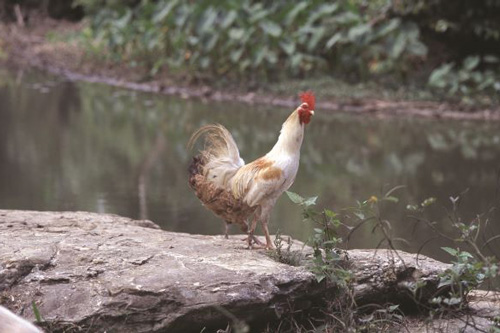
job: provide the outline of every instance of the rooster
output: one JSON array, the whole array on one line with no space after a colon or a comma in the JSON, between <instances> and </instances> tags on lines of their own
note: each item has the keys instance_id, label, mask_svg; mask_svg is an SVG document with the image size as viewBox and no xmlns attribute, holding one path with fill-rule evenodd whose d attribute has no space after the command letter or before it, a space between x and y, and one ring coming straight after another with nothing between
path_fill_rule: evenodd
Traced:
<instances>
[{"instance_id":1,"label":"rooster","mask_svg":"<svg viewBox=\"0 0 500 333\"><path fill-rule=\"evenodd\" d=\"M268 230L268 224L271 212L277 200L294 182L299 166L300 150L304 134L304 129L314 115L315 97L312 92L305 92L300 95L302 103L283 123L279 137L275 145L266 155L247 164L241 158L238 148L230 132L223 126L219 124L203 126L194 133L187 146L191 148L200 137L204 137L205 146L198 155L193 158L189 168L189 184L204 206L226 221L226 239L227 237L227 224L239 224L243 232L248 233L247 243L250 249L253 243L264 245L254 235L257 222L261 223L266 239L265 247L269 249L274 248Z\"/></svg>"}]
</instances>

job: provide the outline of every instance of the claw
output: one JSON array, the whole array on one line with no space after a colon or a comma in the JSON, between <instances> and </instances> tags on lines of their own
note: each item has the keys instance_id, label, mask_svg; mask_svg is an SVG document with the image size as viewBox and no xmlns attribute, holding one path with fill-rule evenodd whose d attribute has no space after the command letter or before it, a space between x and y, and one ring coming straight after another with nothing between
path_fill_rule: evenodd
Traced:
<instances>
[{"instance_id":1,"label":"claw","mask_svg":"<svg viewBox=\"0 0 500 333\"><path fill-rule=\"evenodd\" d=\"M270 244L266 244L266 247L264 247L268 250L274 250L275 248L275 247L271 242Z\"/></svg>"},{"instance_id":2,"label":"claw","mask_svg":"<svg viewBox=\"0 0 500 333\"><path fill-rule=\"evenodd\" d=\"M247 241L248 243L247 249L274 249L274 246L271 244L266 244L261 241L254 235L249 235L249 236L241 240L243 241Z\"/></svg>"},{"instance_id":3,"label":"claw","mask_svg":"<svg viewBox=\"0 0 500 333\"><path fill-rule=\"evenodd\" d=\"M248 235L248 237L243 238L242 241L247 241L248 243L248 249L259 248L267 248L267 246L254 235ZM258 246L256 246L252 244L256 244Z\"/></svg>"}]
</instances>

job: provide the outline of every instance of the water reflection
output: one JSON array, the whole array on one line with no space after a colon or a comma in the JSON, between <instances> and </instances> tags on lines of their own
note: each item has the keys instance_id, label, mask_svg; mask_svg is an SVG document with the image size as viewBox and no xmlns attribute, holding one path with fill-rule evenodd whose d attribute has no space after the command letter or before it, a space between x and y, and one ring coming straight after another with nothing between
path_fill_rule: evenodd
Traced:
<instances>
[{"instance_id":1,"label":"water reflection","mask_svg":"<svg viewBox=\"0 0 500 333\"><path fill-rule=\"evenodd\" d=\"M228 103L205 103L118 89L96 84L74 83L36 73L12 72L0 68L0 208L51 210L82 210L114 213L135 218L149 218L165 229L193 233L214 234L221 233L222 223L203 208L187 186L187 166L191 153L187 152L185 146L190 134L201 125L212 122L221 122L231 130L245 160L250 161L266 153L275 142L281 125L291 110L261 106L257 107ZM319 206L338 208L347 206L396 185L407 185L401 192L402 202L417 203L430 196L436 196L441 204L431 209L430 218L440 223L441 230L450 231L443 205L448 205L448 197L470 188L460 208L467 219L498 204L498 171L500 167L500 124L395 119L383 120L345 115L329 115L318 110L307 131L302 151L300 171L292 190L305 196L320 195ZM404 250L415 251L431 236L431 230L420 224L415 228L405 209L404 203L385 206L384 213L394 222L393 231L398 236L411 240L410 244L400 244ZM283 197L275 207L270 228L306 240L312 227L301 222L300 210ZM375 247L381 239L368 226L355 233L349 247ZM429 242L423 252L439 259L449 259L439 248L447 244L440 242ZM500 234L498 215L493 215L485 235ZM499 242L491 242L490 248L498 254Z\"/></svg>"}]
</instances>

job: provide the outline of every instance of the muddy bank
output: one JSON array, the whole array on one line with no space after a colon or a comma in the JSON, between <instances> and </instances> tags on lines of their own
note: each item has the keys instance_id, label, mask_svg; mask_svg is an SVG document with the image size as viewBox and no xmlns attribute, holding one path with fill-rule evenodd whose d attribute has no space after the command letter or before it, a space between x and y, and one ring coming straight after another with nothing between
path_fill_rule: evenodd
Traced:
<instances>
[{"instance_id":1,"label":"muddy bank","mask_svg":"<svg viewBox=\"0 0 500 333\"><path fill-rule=\"evenodd\" d=\"M255 103L287 107L294 107L297 102L296 95L280 96L236 90L232 91L218 89L179 77L174 78L163 75L151 81L146 70L139 68L132 69L113 63L106 63L90 50L86 50L76 39L59 40L52 36L77 35L81 33L85 23L72 23L42 18L37 18L30 28L20 27L14 24L0 26L0 64L11 66L32 66L74 80L103 83L124 88L180 96L184 98L197 98L221 101L235 101L251 104ZM480 120L500 120L500 109L496 108L480 110L464 110L464 106L445 103L410 101L396 101L369 99L357 100L330 100L320 100L317 104L317 109L322 111L341 112L379 117L398 116L408 116L445 119Z\"/></svg>"}]
</instances>

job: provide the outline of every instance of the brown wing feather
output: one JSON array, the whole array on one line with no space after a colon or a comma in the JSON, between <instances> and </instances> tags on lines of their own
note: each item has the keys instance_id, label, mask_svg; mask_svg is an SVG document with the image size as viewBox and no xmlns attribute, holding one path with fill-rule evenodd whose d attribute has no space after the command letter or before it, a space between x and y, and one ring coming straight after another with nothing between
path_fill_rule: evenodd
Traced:
<instances>
[{"instance_id":1,"label":"brown wing feather","mask_svg":"<svg viewBox=\"0 0 500 333\"><path fill-rule=\"evenodd\" d=\"M248 227L246 221L254 212L257 207L251 207L246 204L240 199L235 199L233 195L228 191L217 187L211 182L206 180L202 173L203 166L205 163L203 156L197 154L193 159L189 167L189 174L190 172L189 183L190 187L194 190L196 195L206 208L212 211L214 214L223 219L228 223L232 223L237 224L241 227L242 231L247 232Z\"/></svg>"}]
</instances>

